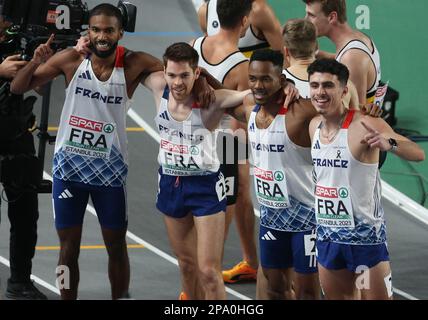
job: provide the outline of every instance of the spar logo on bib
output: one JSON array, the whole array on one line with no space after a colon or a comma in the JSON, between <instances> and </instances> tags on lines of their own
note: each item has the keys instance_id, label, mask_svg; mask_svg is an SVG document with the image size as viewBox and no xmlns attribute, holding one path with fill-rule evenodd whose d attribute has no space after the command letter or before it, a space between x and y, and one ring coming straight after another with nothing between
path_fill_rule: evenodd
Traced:
<instances>
[{"instance_id":1,"label":"spar logo on bib","mask_svg":"<svg viewBox=\"0 0 428 320\"><path fill-rule=\"evenodd\" d=\"M347 198L348 198L349 194L348 190L345 188L340 188L338 193L340 198L344 199Z\"/></svg>"},{"instance_id":2,"label":"spar logo on bib","mask_svg":"<svg viewBox=\"0 0 428 320\"><path fill-rule=\"evenodd\" d=\"M196 146L191 146L190 149L190 154L193 155L199 155L200 152L198 147Z\"/></svg>"},{"instance_id":3,"label":"spar logo on bib","mask_svg":"<svg viewBox=\"0 0 428 320\"><path fill-rule=\"evenodd\" d=\"M106 124L103 129L104 132L109 134L113 132L114 130L114 125L110 124Z\"/></svg>"},{"instance_id":4,"label":"spar logo on bib","mask_svg":"<svg viewBox=\"0 0 428 320\"><path fill-rule=\"evenodd\" d=\"M161 149L171 152L181 154L189 154L189 147L186 145L181 145L172 143L166 140L161 140L160 147L161 145Z\"/></svg>"},{"instance_id":5,"label":"spar logo on bib","mask_svg":"<svg viewBox=\"0 0 428 320\"><path fill-rule=\"evenodd\" d=\"M276 181L280 182L284 180L284 173L280 171L276 171L274 174L274 177Z\"/></svg>"}]
</instances>

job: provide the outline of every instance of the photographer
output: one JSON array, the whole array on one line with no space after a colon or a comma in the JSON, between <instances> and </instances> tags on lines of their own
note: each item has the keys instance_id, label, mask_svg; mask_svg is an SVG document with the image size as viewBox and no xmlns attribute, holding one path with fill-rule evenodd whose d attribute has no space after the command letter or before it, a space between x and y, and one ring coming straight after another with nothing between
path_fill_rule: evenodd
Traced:
<instances>
[{"instance_id":1,"label":"photographer","mask_svg":"<svg viewBox=\"0 0 428 320\"><path fill-rule=\"evenodd\" d=\"M7 99L2 100L0 107L0 121L1 125L0 136L0 175L4 191L0 194L5 201L4 192L7 197L9 221L11 225L10 230L10 265L11 275L7 282L6 298L15 299L44 300L48 298L36 288L30 278L37 237L38 204L37 189L35 185L31 185L29 181L33 177L39 176L39 163L35 155L34 139L29 129L35 121L31 111L35 98L33 97L23 100L21 96L10 97L9 94ZM6 58L0 65L0 74L2 89L7 88L8 83L27 62L20 59L20 55L13 55ZM0 42L4 41L4 31L9 25L0 15ZM14 108L18 105L18 113ZM2 56L6 52L0 52Z\"/></svg>"}]
</instances>

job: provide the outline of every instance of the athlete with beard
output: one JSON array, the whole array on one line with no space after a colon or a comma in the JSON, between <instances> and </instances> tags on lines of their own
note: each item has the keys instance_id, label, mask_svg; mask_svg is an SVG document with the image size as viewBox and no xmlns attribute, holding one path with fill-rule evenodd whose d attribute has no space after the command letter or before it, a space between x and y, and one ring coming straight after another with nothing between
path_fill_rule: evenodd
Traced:
<instances>
[{"instance_id":1,"label":"athlete with beard","mask_svg":"<svg viewBox=\"0 0 428 320\"><path fill-rule=\"evenodd\" d=\"M126 115L132 95L140 82L147 85L152 76L163 76L163 67L160 61L147 53L134 52L117 45L123 34L121 11L109 4L102 4L91 10L89 21L89 37L92 54L85 57L73 49L68 49L53 55L50 45L53 40L53 36L44 44L37 48L31 61L16 76L11 86L11 92L22 93L44 84L61 74L65 76L67 90L56 142L53 166L53 197L55 222L61 246L58 265L69 267L70 287L61 289L61 299L76 299L79 279L78 261L84 213L90 195L97 213L109 258L108 268L112 298L116 299L128 296L130 269L125 238L127 227L126 182L128 163L126 129Z\"/></svg>"}]
</instances>

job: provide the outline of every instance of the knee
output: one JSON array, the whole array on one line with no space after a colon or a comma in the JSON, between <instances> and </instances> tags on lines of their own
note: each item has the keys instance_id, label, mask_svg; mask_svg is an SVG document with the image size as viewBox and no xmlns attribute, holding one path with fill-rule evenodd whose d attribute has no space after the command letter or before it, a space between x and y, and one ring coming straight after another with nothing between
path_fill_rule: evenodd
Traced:
<instances>
[{"instance_id":1,"label":"knee","mask_svg":"<svg viewBox=\"0 0 428 320\"><path fill-rule=\"evenodd\" d=\"M197 271L197 267L195 261L195 260L190 257L179 257L178 259L180 271L184 277L188 277L194 275Z\"/></svg>"},{"instance_id":2,"label":"knee","mask_svg":"<svg viewBox=\"0 0 428 320\"><path fill-rule=\"evenodd\" d=\"M66 265L69 266L76 264L77 264L78 259L80 252L80 244L76 244L69 241L65 242L61 242L60 254L60 264Z\"/></svg>"},{"instance_id":3,"label":"knee","mask_svg":"<svg viewBox=\"0 0 428 320\"><path fill-rule=\"evenodd\" d=\"M211 266L205 266L199 269L200 279L202 283L203 286L208 287L216 287L218 284L219 279L220 275L220 271L215 268Z\"/></svg>"},{"instance_id":4,"label":"knee","mask_svg":"<svg viewBox=\"0 0 428 320\"><path fill-rule=\"evenodd\" d=\"M127 241L123 240L108 244L107 247L108 254L110 259L115 260L122 260L126 258L127 258L127 251L126 242Z\"/></svg>"}]
</instances>

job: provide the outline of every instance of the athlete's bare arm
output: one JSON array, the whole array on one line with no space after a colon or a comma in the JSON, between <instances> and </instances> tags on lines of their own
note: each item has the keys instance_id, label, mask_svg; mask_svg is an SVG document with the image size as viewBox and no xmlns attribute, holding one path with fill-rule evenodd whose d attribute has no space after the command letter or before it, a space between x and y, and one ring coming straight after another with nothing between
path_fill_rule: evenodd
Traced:
<instances>
[{"instance_id":1,"label":"athlete's bare arm","mask_svg":"<svg viewBox=\"0 0 428 320\"><path fill-rule=\"evenodd\" d=\"M286 119L286 123L287 133L293 143L302 147L311 147L311 141L308 128L311 121L318 114L316 110L311 103L310 99L299 99L293 103L289 106Z\"/></svg>"},{"instance_id":2,"label":"athlete's bare arm","mask_svg":"<svg viewBox=\"0 0 428 320\"><path fill-rule=\"evenodd\" d=\"M318 50L316 54L316 58L319 59L335 59L336 57L337 56L333 53L328 52L320 50Z\"/></svg>"},{"instance_id":3,"label":"athlete's bare arm","mask_svg":"<svg viewBox=\"0 0 428 320\"><path fill-rule=\"evenodd\" d=\"M263 35L273 50L277 50L283 52L284 48L284 44L281 29L281 25L272 9L268 4L264 3L254 2L250 16L251 25L258 29Z\"/></svg>"},{"instance_id":4,"label":"athlete's bare arm","mask_svg":"<svg viewBox=\"0 0 428 320\"><path fill-rule=\"evenodd\" d=\"M65 75L67 85L71 80L76 70L83 58L77 51L72 48L64 50L55 54L50 47L50 43L54 40L52 35L47 42L39 46L35 51L32 60L23 68L19 71L13 80L11 86L11 92L17 94L22 94L30 90L43 85L61 74Z\"/></svg>"},{"instance_id":5,"label":"athlete's bare arm","mask_svg":"<svg viewBox=\"0 0 428 320\"><path fill-rule=\"evenodd\" d=\"M207 13L208 3L206 2L199 7L198 12L198 18L200 27L202 31L206 36L207 34Z\"/></svg>"},{"instance_id":6,"label":"athlete's bare arm","mask_svg":"<svg viewBox=\"0 0 428 320\"><path fill-rule=\"evenodd\" d=\"M127 51L124 64L126 81L128 88L128 96L131 97L135 91L139 83L141 83L147 87L149 83L149 78L156 73L164 70L163 65L161 61L155 57L147 53L143 52L139 52ZM153 91L151 87L150 89Z\"/></svg>"},{"instance_id":7,"label":"athlete's bare arm","mask_svg":"<svg viewBox=\"0 0 428 320\"><path fill-rule=\"evenodd\" d=\"M371 117L366 115L360 115L352 124L349 129L350 130L349 134L357 138L349 141L353 155L359 160L366 163L372 163L377 161L378 153L377 149L384 151L391 151L391 145L388 141L389 138L394 138L397 142L397 150L393 152L400 158L410 161L423 161L425 158L425 154L422 148L417 144L405 137L396 133L383 119Z\"/></svg>"},{"instance_id":8,"label":"athlete's bare arm","mask_svg":"<svg viewBox=\"0 0 428 320\"><path fill-rule=\"evenodd\" d=\"M227 109L227 113L237 120L243 123L248 123L249 118L250 114L256 103L255 102L252 94L251 93L247 95L246 95L244 99L242 104L236 107Z\"/></svg>"},{"instance_id":9,"label":"athlete's bare arm","mask_svg":"<svg viewBox=\"0 0 428 320\"><path fill-rule=\"evenodd\" d=\"M347 87L348 87L348 91L342 100L345 107L349 109L352 109L359 110L359 104L358 93L355 86L351 80L348 80Z\"/></svg>"},{"instance_id":10,"label":"athlete's bare arm","mask_svg":"<svg viewBox=\"0 0 428 320\"><path fill-rule=\"evenodd\" d=\"M143 84L143 85L153 93L153 96L155 100L156 108L159 108L161 98L166 85L166 83L163 71L158 71L150 74L145 80Z\"/></svg>"},{"instance_id":11,"label":"athlete's bare arm","mask_svg":"<svg viewBox=\"0 0 428 320\"><path fill-rule=\"evenodd\" d=\"M368 75L370 68L372 64L371 60L368 55L360 50L349 50L342 56L341 62L348 67L350 75L350 79L356 87L358 94L359 101L364 102L366 101L366 94L368 87Z\"/></svg>"},{"instance_id":12,"label":"athlete's bare arm","mask_svg":"<svg viewBox=\"0 0 428 320\"><path fill-rule=\"evenodd\" d=\"M224 81L224 87L230 89L232 89L240 91L246 90L249 88L248 77L249 61L245 61L236 66L229 72Z\"/></svg>"}]
</instances>

